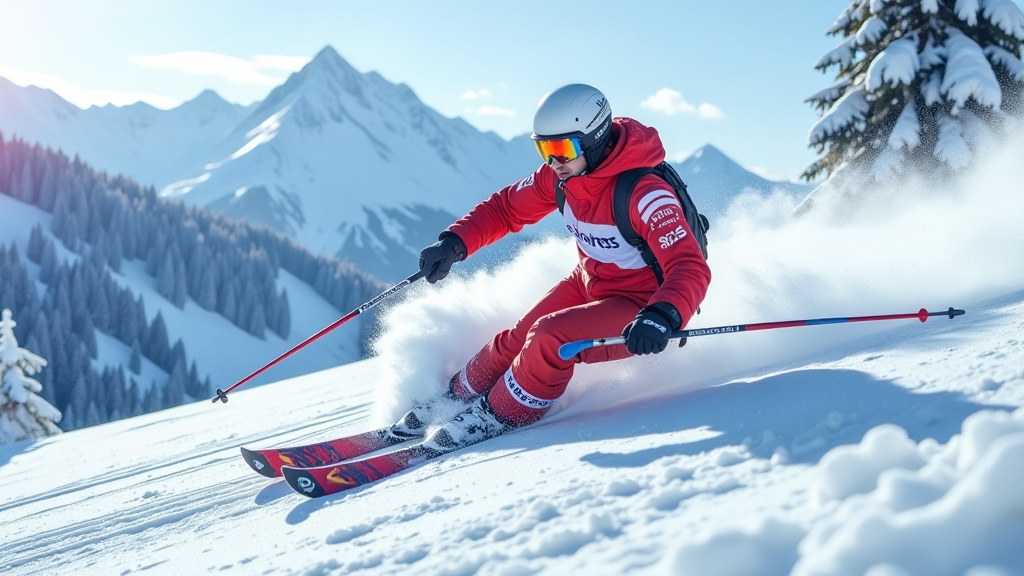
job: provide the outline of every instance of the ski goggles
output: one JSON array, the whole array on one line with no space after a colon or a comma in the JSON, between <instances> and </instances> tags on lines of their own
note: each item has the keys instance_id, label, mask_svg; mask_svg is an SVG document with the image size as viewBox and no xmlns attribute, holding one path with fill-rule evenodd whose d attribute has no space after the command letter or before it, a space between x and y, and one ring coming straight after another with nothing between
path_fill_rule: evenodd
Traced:
<instances>
[{"instance_id":1,"label":"ski goggles","mask_svg":"<svg viewBox=\"0 0 1024 576\"><path fill-rule=\"evenodd\" d=\"M538 151L546 164L550 164L553 159L562 164L572 161L583 154L580 138L576 137L546 140L536 140L534 141Z\"/></svg>"}]
</instances>

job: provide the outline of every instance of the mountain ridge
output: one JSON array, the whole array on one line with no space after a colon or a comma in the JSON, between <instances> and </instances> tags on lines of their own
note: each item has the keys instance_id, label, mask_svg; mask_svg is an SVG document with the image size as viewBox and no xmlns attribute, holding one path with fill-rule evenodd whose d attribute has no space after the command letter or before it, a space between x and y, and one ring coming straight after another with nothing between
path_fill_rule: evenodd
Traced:
<instances>
[{"instance_id":1,"label":"mountain ridge","mask_svg":"<svg viewBox=\"0 0 1024 576\"><path fill-rule=\"evenodd\" d=\"M437 233L493 192L530 174L538 164L528 133L506 140L492 132L479 131L461 117L447 118L423 103L409 85L390 82L376 72L359 73L332 46L325 46L302 68L272 90L264 100L245 106L229 103L209 89L172 110L160 111L147 105L78 109L51 91L47 97L0 84L0 101L17 100L23 108L45 100L21 119L12 119L0 105L0 130L78 154L101 170L124 173L157 186L161 196L261 224L292 237L314 252L341 258L388 282L407 277L422 247L436 240ZM748 171L709 143L675 166L689 186L698 207L713 220L721 217L732 198L746 190L766 195L777 188L796 195L806 191L800 184L770 182ZM544 232L561 232L561 222L552 217L474 258L471 267L503 260L510 250ZM65 122L44 119L47 115L73 118Z\"/></svg>"}]
</instances>

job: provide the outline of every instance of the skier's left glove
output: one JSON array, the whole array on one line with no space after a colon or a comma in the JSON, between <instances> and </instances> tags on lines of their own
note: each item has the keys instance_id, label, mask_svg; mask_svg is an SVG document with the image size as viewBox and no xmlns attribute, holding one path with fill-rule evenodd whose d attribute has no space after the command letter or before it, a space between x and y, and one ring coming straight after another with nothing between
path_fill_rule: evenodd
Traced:
<instances>
[{"instance_id":1,"label":"skier's left glove","mask_svg":"<svg viewBox=\"0 0 1024 576\"><path fill-rule=\"evenodd\" d=\"M664 302L660 302L648 306L640 310L634 320L623 329L622 336L626 339L625 346L630 353L643 355L660 353L666 348L672 332L679 329L681 325L681 319L677 309L672 305Z\"/></svg>"},{"instance_id":2,"label":"skier's left glove","mask_svg":"<svg viewBox=\"0 0 1024 576\"><path fill-rule=\"evenodd\" d=\"M439 236L439 242L425 248L421 252L419 262L420 272L422 272L429 283L433 284L447 276L454 263L464 260L467 255L467 248L459 236L452 232L446 231Z\"/></svg>"}]
</instances>

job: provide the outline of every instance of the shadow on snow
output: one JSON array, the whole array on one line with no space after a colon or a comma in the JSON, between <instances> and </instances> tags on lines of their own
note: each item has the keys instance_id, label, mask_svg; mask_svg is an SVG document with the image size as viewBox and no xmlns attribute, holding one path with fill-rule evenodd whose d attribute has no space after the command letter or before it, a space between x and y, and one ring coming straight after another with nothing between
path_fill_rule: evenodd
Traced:
<instances>
[{"instance_id":1,"label":"shadow on snow","mask_svg":"<svg viewBox=\"0 0 1024 576\"><path fill-rule=\"evenodd\" d=\"M962 394L953 392L917 393L891 381L877 379L866 373L853 370L807 369L773 375L753 382L740 382L595 413L584 420L593 441L705 428L720 435L691 442L675 443L624 453L593 452L582 457L583 461L602 467L642 467L666 456L695 455L726 446L746 445L754 457L769 458L779 445L790 451L789 463L815 464L828 450L842 444L858 443L869 429L884 423L893 423L907 430L909 437L918 442L929 437L944 443L960 431L962 421L970 414L987 407L969 401Z\"/></svg>"}]
</instances>

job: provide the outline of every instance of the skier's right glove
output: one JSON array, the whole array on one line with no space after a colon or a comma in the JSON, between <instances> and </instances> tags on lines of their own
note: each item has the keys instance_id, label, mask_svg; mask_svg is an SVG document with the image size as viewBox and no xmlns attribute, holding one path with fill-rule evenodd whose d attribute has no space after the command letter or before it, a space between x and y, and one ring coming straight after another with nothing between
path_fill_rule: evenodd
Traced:
<instances>
[{"instance_id":1,"label":"skier's right glove","mask_svg":"<svg viewBox=\"0 0 1024 576\"><path fill-rule=\"evenodd\" d=\"M432 284L446 277L455 263L464 260L467 255L467 249L463 241L454 232L444 231L439 237L440 241L421 250L419 262L420 272L424 273L426 280Z\"/></svg>"},{"instance_id":2,"label":"skier's right glove","mask_svg":"<svg viewBox=\"0 0 1024 576\"><path fill-rule=\"evenodd\" d=\"M656 354L662 352L666 347L673 331L679 329L681 322L678 312L675 307L670 304L662 302L653 304L641 309L633 321L624 328L622 335L625 339L625 345L630 354Z\"/></svg>"}]
</instances>

